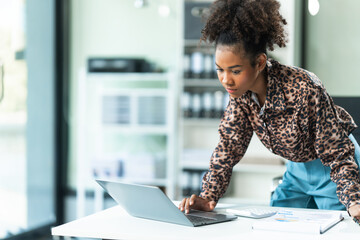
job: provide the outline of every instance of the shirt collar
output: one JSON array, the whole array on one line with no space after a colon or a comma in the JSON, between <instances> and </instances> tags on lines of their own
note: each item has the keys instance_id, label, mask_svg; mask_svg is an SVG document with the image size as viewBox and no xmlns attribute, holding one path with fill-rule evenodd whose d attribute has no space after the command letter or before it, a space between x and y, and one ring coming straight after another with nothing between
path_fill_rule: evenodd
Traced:
<instances>
[{"instance_id":1,"label":"shirt collar","mask_svg":"<svg viewBox=\"0 0 360 240\"><path fill-rule=\"evenodd\" d=\"M283 90L282 86L281 77L283 75L280 64L277 61L273 60L268 60L267 63L267 78L268 82L267 87L267 94L265 102L265 109L271 109L275 112L282 112L286 110L285 96Z\"/></svg>"},{"instance_id":2,"label":"shirt collar","mask_svg":"<svg viewBox=\"0 0 360 240\"><path fill-rule=\"evenodd\" d=\"M268 60L266 65L267 77L267 90L266 97L264 105L264 111L278 112L282 112L286 110L285 97L280 80L281 71L281 67L279 63L274 60ZM257 105L251 97L251 91L248 91L239 98L238 101L252 106Z\"/></svg>"}]
</instances>

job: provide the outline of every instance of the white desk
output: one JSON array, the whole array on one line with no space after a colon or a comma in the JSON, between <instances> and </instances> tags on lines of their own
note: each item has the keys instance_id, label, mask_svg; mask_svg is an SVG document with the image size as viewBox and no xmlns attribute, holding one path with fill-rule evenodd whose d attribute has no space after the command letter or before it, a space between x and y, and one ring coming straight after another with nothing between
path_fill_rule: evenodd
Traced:
<instances>
[{"instance_id":1,"label":"white desk","mask_svg":"<svg viewBox=\"0 0 360 240\"><path fill-rule=\"evenodd\" d=\"M125 239L168 240L177 239L185 240L204 239L208 240L215 239L219 240L232 239L241 239L252 240L256 239L269 240L297 239L302 240L322 239L351 240L360 240L360 227L349 218L347 214L344 214L345 220L341 222L323 234L319 235L292 233L265 231L257 231L250 229L253 219L239 218L234 221L199 227L190 227L137 218L128 215L120 206L116 206L89 216L52 228L52 235L59 236L76 237L109 239Z\"/></svg>"}]
</instances>

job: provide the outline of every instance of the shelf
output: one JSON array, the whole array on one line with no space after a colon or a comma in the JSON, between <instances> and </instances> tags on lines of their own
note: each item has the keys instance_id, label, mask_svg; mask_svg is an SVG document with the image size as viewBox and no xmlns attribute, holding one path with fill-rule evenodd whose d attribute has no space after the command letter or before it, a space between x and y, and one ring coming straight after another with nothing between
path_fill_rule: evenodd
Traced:
<instances>
[{"instance_id":1,"label":"shelf","mask_svg":"<svg viewBox=\"0 0 360 240\"><path fill-rule=\"evenodd\" d=\"M138 81L136 82L143 81L158 81L165 82L169 81L169 73L98 73L94 72L96 73L88 73L87 78L87 80L92 81L92 80L101 81L131 81Z\"/></svg>"},{"instance_id":2,"label":"shelf","mask_svg":"<svg viewBox=\"0 0 360 240\"><path fill-rule=\"evenodd\" d=\"M139 125L119 124L103 124L103 127L104 131L110 131L114 133L124 133L145 134L168 134L172 131L166 126L150 125Z\"/></svg>"},{"instance_id":3,"label":"shelf","mask_svg":"<svg viewBox=\"0 0 360 240\"><path fill-rule=\"evenodd\" d=\"M187 87L209 87L224 88L218 80L214 78L215 79L184 79L184 86Z\"/></svg>"},{"instance_id":4,"label":"shelf","mask_svg":"<svg viewBox=\"0 0 360 240\"><path fill-rule=\"evenodd\" d=\"M176 87L176 73L87 73L83 71L79 73L78 90L78 103L77 108L81 110L77 119L78 148L76 153L77 169L88 169L87 173L79 170L77 178L77 191L78 197L77 202L78 216L82 216L84 212L84 196L87 187L94 187L92 175L94 167L91 163L99 169L98 176L111 180L146 185L151 185L165 188L169 197L174 198L176 191L175 175L176 157L174 144L176 135L175 125L178 94ZM101 211L104 207L103 191L98 187L95 192L95 202L94 207L95 211ZM128 166L119 166L114 160L120 158L125 158L124 162L131 161L133 170ZM156 161L152 161L156 153L157 158L165 161L159 169ZM134 152L138 146L142 148L138 155L133 156L128 152ZM117 169L127 171L123 177L118 177ZM157 141L161 137L159 145L151 146L152 138ZM116 144L125 142L127 143L116 149ZM154 148L151 152L141 150L144 148ZM135 139L139 136L149 135L142 139ZM134 150L129 151L129 145ZM138 160L144 158L144 162ZM103 159L108 161L99 162Z\"/></svg>"},{"instance_id":5,"label":"shelf","mask_svg":"<svg viewBox=\"0 0 360 240\"><path fill-rule=\"evenodd\" d=\"M207 170L209 168L209 164L210 158L209 156L209 161L205 162L200 161L196 162L183 162L185 161L180 162L180 165L181 169L187 169L203 171L201 170Z\"/></svg>"},{"instance_id":6,"label":"shelf","mask_svg":"<svg viewBox=\"0 0 360 240\"><path fill-rule=\"evenodd\" d=\"M219 119L199 118L184 118L184 122L183 120L184 126L189 127L211 127L218 128L221 120L219 117Z\"/></svg>"},{"instance_id":7,"label":"shelf","mask_svg":"<svg viewBox=\"0 0 360 240\"><path fill-rule=\"evenodd\" d=\"M119 95L136 96L168 96L168 89L164 88L163 89L155 88L136 88L124 87L120 89L112 88L114 89L103 89L103 90L102 94L108 96L112 95L113 96Z\"/></svg>"}]
</instances>

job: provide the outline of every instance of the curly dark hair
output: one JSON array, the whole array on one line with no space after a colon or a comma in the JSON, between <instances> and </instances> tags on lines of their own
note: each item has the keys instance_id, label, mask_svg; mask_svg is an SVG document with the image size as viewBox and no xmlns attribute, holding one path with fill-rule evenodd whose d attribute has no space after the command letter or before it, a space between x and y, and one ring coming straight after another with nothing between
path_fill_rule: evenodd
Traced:
<instances>
[{"instance_id":1,"label":"curly dark hair","mask_svg":"<svg viewBox=\"0 0 360 240\"><path fill-rule=\"evenodd\" d=\"M240 43L252 63L255 61L256 56L261 53L266 53L268 49L273 52L275 43L280 47L285 47L287 42L286 35L284 31L284 27L287 23L285 19L279 14L280 3L275 0L217 0L210 6L210 14L202 31L201 41L212 43L216 45L236 45Z\"/></svg>"}]
</instances>

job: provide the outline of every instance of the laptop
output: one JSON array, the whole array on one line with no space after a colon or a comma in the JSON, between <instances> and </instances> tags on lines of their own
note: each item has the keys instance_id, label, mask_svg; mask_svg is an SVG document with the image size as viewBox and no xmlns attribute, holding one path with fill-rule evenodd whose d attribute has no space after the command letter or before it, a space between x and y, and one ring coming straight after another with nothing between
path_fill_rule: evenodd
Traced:
<instances>
[{"instance_id":1,"label":"laptop","mask_svg":"<svg viewBox=\"0 0 360 240\"><path fill-rule=\"evenodd\" d=\"M120 205L132 216L142 218L177 224L194 227L217 223L224 222L236 219L237 217L233 215L222 214L213 212L208 212L193 210L186 214L179 210L178 208L158 187L116 182L101 180L96 180L99 185Z\"/></svg>"}]
</instances>

